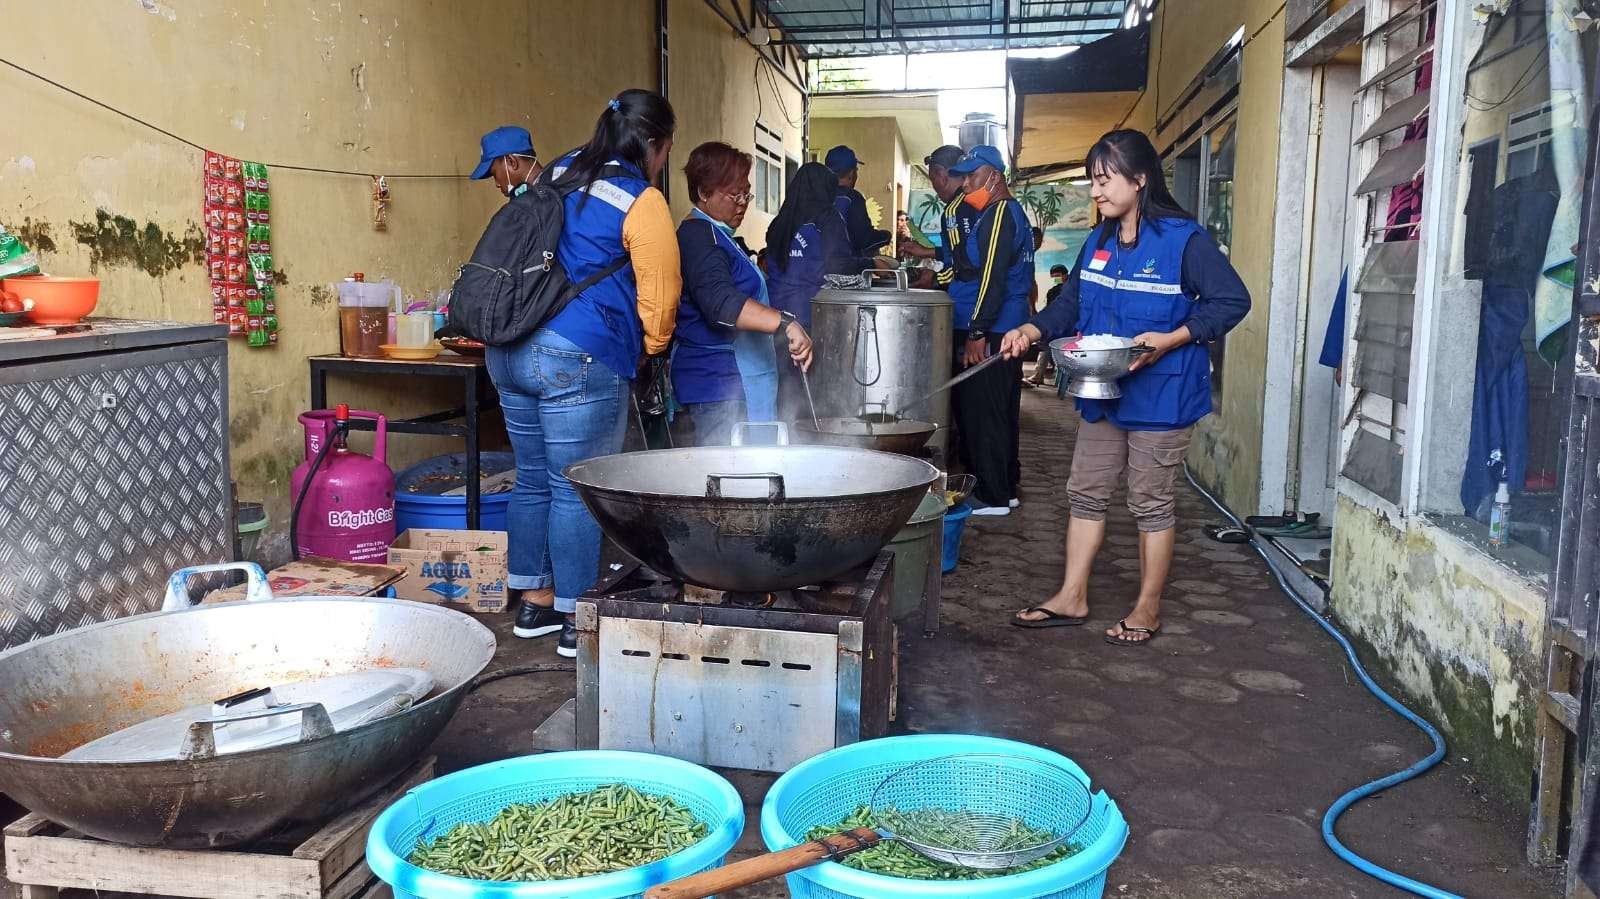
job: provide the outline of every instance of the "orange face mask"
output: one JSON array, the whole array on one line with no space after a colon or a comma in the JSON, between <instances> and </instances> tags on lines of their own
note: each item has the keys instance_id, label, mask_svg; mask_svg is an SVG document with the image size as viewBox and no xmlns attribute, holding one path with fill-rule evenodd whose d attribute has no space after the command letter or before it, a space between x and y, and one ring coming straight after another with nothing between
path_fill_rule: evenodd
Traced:
<instances>
[{"instance_id":1,"label":"orange face mask","mask_svg":"<svg viewBox=\"0 0 1600 899\"><path fill-rule=\"evenodd\" d=\"M969 191L965 195L965 201L976 209L982 211L994 201L994 184L992 180L988 186Z\"/></svg>"}]
</instances>

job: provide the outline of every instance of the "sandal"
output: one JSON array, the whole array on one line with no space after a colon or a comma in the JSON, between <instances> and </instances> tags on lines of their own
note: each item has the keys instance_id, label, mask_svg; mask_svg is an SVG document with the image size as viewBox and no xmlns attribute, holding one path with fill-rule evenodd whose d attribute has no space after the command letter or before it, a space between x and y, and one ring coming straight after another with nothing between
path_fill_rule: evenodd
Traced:
<instances>
[{"instance_id":1,"label":"sandal","mask_svg":"<svg viewBox=\"0 0 1600 899\"><path fill-rule=\"evenodd\" d=\"M1251 538L1248 530L1229 525L1208 525L1203 528L1204 533L1211 539L1217 542L1228 544L1242 544L1249 543Z\"/></svg>"},{"instance_id":2,"label":"sandal","mask_svg":"<svg viewBox=\"0 0 1600 899\"><path fill-rule=\"evenodd\" d=\"M1033 629L1076 626L1082 625L1089 620L1089 616L1069 616L1056 613L1041 606L1023 610L1015 614L1011 622L1014 626ZM1039 619L1025 619L1018 616L1027 612L1038 612L1046 617Z\"/></svg>"},{"instance_id":3,"label":"sandal","mask_svg":"<svg viewBox=\"0 0 1600 899\"><path fill-rule=\"evenodd\" d=\"M1127 625L1125 619L1118 621L1119 635L1105 635L1105 641L1112 645L1127 647L1144 645L1150 643L1160 631L1160 627L1150 628L1135 627ZM1135 640L1126 638L1123 634L1145 634L1144 638Z\"/></svg>"},{"instance_id":4,"label":"sandal","mask_svg":"<svg viewBox=\"0 0 1600 899\"><path fill-rule=\"evenodd\" d=\"M1283 515L1265 515L1249 516L1245 518L1245 523L1249 526L1259 528L1281 528L1299 524L1315 524L1320 517L1320 513L1291 513Z\"/></svg>"}]
</instances>

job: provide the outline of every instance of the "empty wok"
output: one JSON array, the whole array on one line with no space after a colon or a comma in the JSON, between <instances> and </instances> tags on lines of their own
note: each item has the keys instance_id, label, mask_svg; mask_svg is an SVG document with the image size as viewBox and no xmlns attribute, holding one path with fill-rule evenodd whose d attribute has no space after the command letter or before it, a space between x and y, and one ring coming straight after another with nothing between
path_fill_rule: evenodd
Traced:
<instances>
[{"instance_id":1,"label":"empty wok","mask_svg":"<svg viewBox=\"0 0 1600 899\"><path fill-rule=\"evenodd\" d=\"M906 454L914 453L921 449L938 427L933 423L907 419L881 422L858 417L854 418L821 418L815 423L803 420L792 425L800 441L807 444L850 447Z\"/></svg>"},{"instance_id":2,"label":"empty wok","mask_svg":"<svg viewBox=\"0 0 1600 899\"><path fill-rule=\"evenodd\" d=\"M40 639L0 653L0 790L30 810L93 837L133 845L200 848L236 845L264 836L287 823L323 821L365 800L421 756L452 717L475 677L494 656L493 634L470 616L437 606L383 599L315 597L252 600L165 611L104 622ZM403 711L337 733L317 730L310 710L303 714L301 741L233 754L208 754L203 746L185 758L159 761L75 761L58 757L77 746L151 718L262 687L382 667L417 668L433 675L435 693ZM259 568L251 566L252 596L271 597Z\"/></svg>"},{"instance_id":3,"label":"empty wok","mask_svg":"<svg viewBox=\"0 0 1600 899\"><path fill-rule=\"evenodd\" d=\"M847 572L872 558L904 526L939 472L925 461L882 452L821 446L734 446L645 451L601 457L570 465L564 472L605 532L621 549L656 571L706 588L763 593L819 583Z\"/></svg>"}]
</instances>

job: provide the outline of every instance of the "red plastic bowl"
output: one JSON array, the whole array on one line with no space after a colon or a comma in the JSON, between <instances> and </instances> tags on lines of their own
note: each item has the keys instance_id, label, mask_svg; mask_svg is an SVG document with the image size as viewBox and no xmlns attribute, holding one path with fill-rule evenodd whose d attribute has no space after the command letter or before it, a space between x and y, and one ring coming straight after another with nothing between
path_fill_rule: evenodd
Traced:
<instances>
[{"instance_id":1,"label":"red plastic bowl","mask_svg":"<svg viewBox=\"0 0 1600 899\"><path fill-rule=\"evenodd\" d=\"M33 299L33 307L27 314L29 320L38 325L55 326L76 324L93 311L97 303L100 284L98 278L64 277L31 275L5 279L0 285L25 300Z\"/></svg>"}]
</instances>

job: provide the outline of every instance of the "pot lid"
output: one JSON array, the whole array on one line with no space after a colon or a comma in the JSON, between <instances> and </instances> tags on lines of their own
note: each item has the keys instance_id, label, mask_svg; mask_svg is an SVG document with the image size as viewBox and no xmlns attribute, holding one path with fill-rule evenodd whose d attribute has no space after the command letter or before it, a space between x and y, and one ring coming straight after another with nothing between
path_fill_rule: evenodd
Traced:
<instances>
[{"instance_id":1,"label":"pot lid","mask_svg":"<svg viewBox=\"0 0 1600 899\"><path fill-rule=\"evenodd\" d=\"M946 291L938 290L916 289L900 290L890 287L863 289L823 289L812 300L813 305L870 306L940 306L953 307L953 301Z\"/></svg>"}]
</instances>

